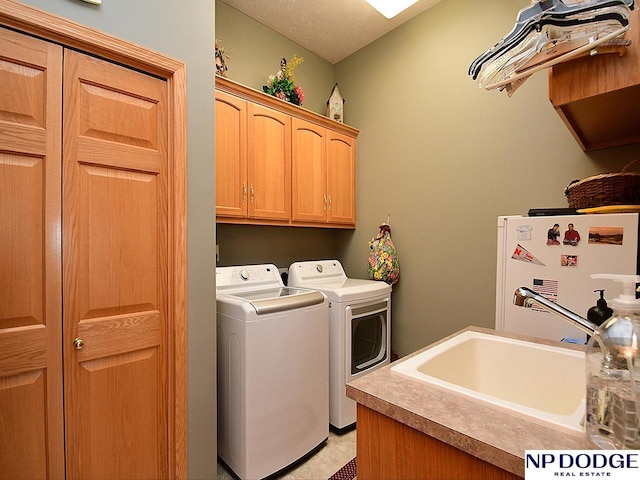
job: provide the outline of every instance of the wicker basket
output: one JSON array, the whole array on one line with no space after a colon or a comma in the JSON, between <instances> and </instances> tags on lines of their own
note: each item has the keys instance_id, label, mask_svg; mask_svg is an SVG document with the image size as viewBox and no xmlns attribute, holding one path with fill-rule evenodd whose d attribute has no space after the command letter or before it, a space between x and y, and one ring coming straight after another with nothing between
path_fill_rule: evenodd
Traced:
<instances>
[{"instance_id":1,"label":"wicker basket","mask_svg":"<svg viewBox=\"0 0 640 480\"><path fill-rule=\"evenodd\" d=\"M580 181L575 180L568 185L565 191L569 206L571 208L581 209L614 205L640 205L640 173L634 172L626 172L627 168L632 165L635 161L628 165L619 173L615 173L603 174L587 178Z\"/></svg>"}]
</instances>

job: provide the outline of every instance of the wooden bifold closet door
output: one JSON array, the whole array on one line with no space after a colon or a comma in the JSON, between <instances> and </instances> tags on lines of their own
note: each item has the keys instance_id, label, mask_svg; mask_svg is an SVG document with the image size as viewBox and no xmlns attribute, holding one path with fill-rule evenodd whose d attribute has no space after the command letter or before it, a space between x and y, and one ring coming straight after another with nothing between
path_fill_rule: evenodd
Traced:
<instances>
[{"instance_id":1,"label":"wooden bifold closet door","mask_svg":"<svg viewBox=\"0 0 640 480\"><path fill-rule=\"evenodd\" d=\"M69 478L167 478L167 366L166 355L167 267L167 125L166 82L114 64L66 49L64 53L63 198L63 281L64 373L67 473Z\"/></svg>"},{"instance_id":2,"label":"wooden bifold closet door","mask_svg":"<svg viewBox=\"0 0 640 480\"><path fill-rule=\"evenodd\" d=\"M61 214L61 174L62 48L0 27L0 164L0 477L16 479L64 478L62 383Z\"/></svg>"},{"instance_id":3,"label":"wooden bifold closet door","mask_svg":"<svg viewBox=\"0 0 640 480\"><path fill-rule=\"evenodd\" d=\"M168 151L168 86L165 80L0 27L0 293L0 478L155 479L172 477L175 444L171 444L172 398L169 314L171 250L169 220L171 210Z\"/></svg>"}]
</instances>

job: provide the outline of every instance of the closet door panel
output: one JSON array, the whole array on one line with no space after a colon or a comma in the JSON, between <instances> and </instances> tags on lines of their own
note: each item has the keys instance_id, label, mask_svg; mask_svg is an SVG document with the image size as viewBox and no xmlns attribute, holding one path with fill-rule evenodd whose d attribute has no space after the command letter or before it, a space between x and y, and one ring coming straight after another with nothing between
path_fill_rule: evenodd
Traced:
<instances>
[{"instance_id":1,"label":"closet door panel","mask_svg":"<svg viewBox=\"0 0 640 480\"><path fill-rule=\"evenodd\" d=\"M60 191L62 49L58 46L11 31L0 28L0 186L0 476L13 479L64 478L62 382L60 210L61 206Z\"/></svg>"},{"instance_id":2,"label":"closet door panel","mask_svg":"<svg viewBox=\"0 0 640 480\"><path fill-rule=\"evenodd\" d=\"M159 254L157 240L161 234L158 219L161 214L157 200L159 194L157 176L147 173L81 164L78 169L78 207L76 212L78 223L84 227L78 230L78 286L78 317L80 321L113 315L143 312L159 311Z\"/></svg>"},{"instance_id":3,"label":"closet door panel","mask_svg":"<svg viewBox=\"0 0 640 480\"><path fill-rule=\"evenodd\" d=\"M63 229L64 279L65 406L67 426L67 472L69 478L166 478L168 473L167 416L167 261L168 257L167 124L167 86L164 81L74 51L65 51L63 207L64 217Z\"/></svg>"},{"instance_id":4,"label":"closet door panel","mask_svg":"<svg viewBox=\"0 0 640 480\"><path fill-rule=\"evenodd\" d=\"M45 161L44 157L33 157L29 155L10 153L0 153L0 192L1 204L0 215L3 227L0 231L0 245L2 245L2 269L0 273L3 301L0 302L0 321L5 328L44 324L44 310L43 293L46 283L44 276L43 261L45 254L43 247L44 235L43 208L43 198L45 194L43 187Z\"/></svg>"},{"instance_id":5,"label":"closet door panel","mask_svg":"<svg viewBox=\"0 0 640 480\"><path fill-rule=\"evenodd\" d=\"M83 428L77 430L80 435L77 439L84 447L79 450L80 478L141 479L169 478L157 475L161 468L157 464L163 456L159 454L157 438L163 435L162 426L158 421L161 406L155 401L151 401L162 387L159 376L148 374L153 370L158 371L161 367L158 348L150 348L107 356L80 362L79 382L81 386L78 416L83 419L99 416L99 421L91 420L92 427L101 429ZM70 470L69 477L74 479L76 472ZM114 455L119 444L121 449Z\"/></svg>"},{"instance_id":6,"label":"closet door panel","mask_svg":"<svg viewBox=\"0 0 640 480\"><path fill-rule=\"evenodd\" d=\"M0 381L0 404L2 408L0 415L0 443L2 450L0 454L0 470L2 478L21 479L47 478L46 414L46 371L43 367L37 371L24 373L13 376L1 376ZM31 463L22 463L27 461Z\"/></svg>"}]
</instances>

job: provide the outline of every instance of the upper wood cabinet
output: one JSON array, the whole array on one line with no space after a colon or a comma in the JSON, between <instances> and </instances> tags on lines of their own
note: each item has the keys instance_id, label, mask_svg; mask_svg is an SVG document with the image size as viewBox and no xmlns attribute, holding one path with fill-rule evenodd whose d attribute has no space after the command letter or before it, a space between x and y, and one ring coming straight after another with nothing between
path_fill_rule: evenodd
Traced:
<instances>
[{"instance_id":1,"label":"upper wood cabinet","mask_svg":"<svg viewBox=\"0 0 640 480\"><path fill-rule=\"evenodd\" d=\"M218 222L223 223L354 228L356 214L355 207L356 129L223 78L216 76L216 217Z\"/></svg>"},{"instance_id":2,"label":"upper wood cabinet","mask_svg":"<svg viewBox=\"0 0 640 480\"><path fill-rule=\"evenodd\" d=\"M0 98L0 278L0 478L85 479L186 478L186 207L185 64L24 5L0 1L0 91L12 93Z\"/></svg>"},{"instance_id":3,"label":"upper wood cabinet","mask_svg":"<svg viewBox=\"0 0 640 480\"><path fill-rule=\"evenodd\" d=\"M247 101L220 91L216 91L215 99L216 119L216 135L215 139L216 165L216 213L223 216L243 218L247 218Z\"/></svg>"},{"instance_id":4,"label":"upper wood cabinet","mask_svg":"<svg viewBox=\"0 0 640 480\"><path fill-rule=\"evenodd\" d=\"M327 188L329 205L327 219L329 223L355 224L356 210L356 181L355 138L328 129L327 144Z\"/></svg>"},{"instance_id":5,"label":"upper wood cabinet","mask_svg":"<svg viewBox=\"0 0 640 480\"><path fill-rule=\"evenodd\" d=\"M290 207L291 117L276 110L249 102L236 96L220 91L216 91L216 215L229 218L283 221L288 222Z\"/></svg>"},{"instance_id":6,"label":"upper wood cabinet","mask_svg":"<svg viewBox=\"0 0 640 480\"><path fill-rule=\"evenodd\" d=\"M640 33L639 10L637 7L630 15L630 28L625 37L631 40L631 45L626 48L626 54L622 56L615 54L602 54L577 59L554 66L549 72L549 96L552 104L583 150L587 151L640 142Z\"/></svg>"},{"instance_id":7,"label":"upper wood cabinet","mask_svg":"<svg viewBox=\"0 0 640 480\"><path fill-rule=\"evenodd\" d=\"M327 192L327 129L318 125L301 119L293 118L293 154L292 177L292 220L295 221L323 223L327 221L328 199Z\"/></svg>"},{"instance_id":8,"label":"upper wood cabinet","mask_svg":"<svg viewBox=\"0 0 640 480\"><path fill-rule=\"evenodd\" d=\"M248 217L257 219L288 221L290 214L291 170L291 116L273 109L249 102L248 107L248 160L247 171L248 193Z\"/></svg>"},{"instance_id":9,"label":"upper wood cabinet","mask_svg":"<svg viewBox=\"0 0 640 480\"><path fill-rule=\"evenodd\" d=\"M314 222L334 224L355 225L355 139L351 137L295 117L293 121L292 200L292 222Z\"/></svg>"}]
</instances>

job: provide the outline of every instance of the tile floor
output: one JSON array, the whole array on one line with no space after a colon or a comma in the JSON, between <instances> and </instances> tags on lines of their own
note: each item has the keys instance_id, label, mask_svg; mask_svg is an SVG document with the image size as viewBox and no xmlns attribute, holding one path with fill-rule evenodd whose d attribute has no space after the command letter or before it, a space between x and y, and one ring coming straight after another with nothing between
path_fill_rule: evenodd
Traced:
<instances>
[{"instance_id":1,"label":"tile floor","mask_svg":"<svg viewBox=\"0 0 640 480\"><path fill-rule=\"evenodd\" d=\"M329 437L327 443L321 450L294 469L286 472L277 478L283 480L327 480L338 470L356 456L356 429L342 435L337 435L332 432L329 433ZM234 480L235 478L222 464L218 463L217 470L217 480Z\"/></svg>"}]
</instances>

